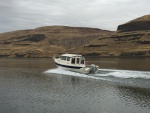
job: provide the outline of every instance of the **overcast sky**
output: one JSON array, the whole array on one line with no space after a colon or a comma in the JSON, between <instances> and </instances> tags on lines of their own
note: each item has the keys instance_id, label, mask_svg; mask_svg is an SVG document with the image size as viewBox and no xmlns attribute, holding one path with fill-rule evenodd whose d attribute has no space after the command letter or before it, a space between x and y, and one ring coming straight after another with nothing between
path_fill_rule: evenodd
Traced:
<instances>
[{"instance_id":1,"label":"overcast sky","mask_svg":"<svg viewBox=\"0 0 150 113\"><path fill-rule=\"evenodd\" d=\"M131 20L141 16L150 14L150 0L0 0L0 33L4 32L15 31L13 30L33 29L37 27L45 26L58 25L72 26L81 27L90 27L103 29L110 30L116 30L118 25L125 23Z\"/></svg>"}]
</instances>

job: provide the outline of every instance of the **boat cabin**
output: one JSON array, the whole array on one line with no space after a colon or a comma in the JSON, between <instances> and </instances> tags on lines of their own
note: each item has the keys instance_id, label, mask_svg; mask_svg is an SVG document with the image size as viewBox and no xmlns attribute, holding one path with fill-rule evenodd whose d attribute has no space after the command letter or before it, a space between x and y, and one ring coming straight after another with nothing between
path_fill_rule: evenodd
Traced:
<instances>
[{"instance_id":1,"label":"boat cabin","mask_svg":"<svg viewBox=\"0 0 150 113\"><path fill-rule=\"evenodd\" d=\"M85 59L82 55L74 54L64 54L60 56L60 60L67 62L71 64L80 64L78 65L82 64L80 65L85 65Z\"/></svg>"}]
</instances>

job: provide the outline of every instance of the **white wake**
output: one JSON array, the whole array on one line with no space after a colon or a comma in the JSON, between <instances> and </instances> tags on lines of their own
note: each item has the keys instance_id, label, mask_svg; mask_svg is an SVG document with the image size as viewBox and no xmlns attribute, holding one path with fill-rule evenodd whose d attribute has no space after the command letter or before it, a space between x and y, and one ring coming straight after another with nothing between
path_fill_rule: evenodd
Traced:
<instances>
[{"instance_id":1,"label":"white wake","mask_svg":"<svg viewBox=\"0 0 150 113\"><path fill-rule=\"evenodd\" d=\"M137 71L125 70L121 70L107 69L99 69L97 74L95 75L100 76L109 76L121 78L137 78L150 79L150 72L148 71Z\"/></svg>"},{"instance_id":2,"label":"white wake","mask_svg":"<svg viewBox=\"0 0 150 113\"><path fill-rule=\"evenodd\" d=\"M110 77L125 78L139 78L146 79L150 79L150 72L148 71L139 71L123 70L107 69L99 69L97 73L96 74L92 74L88 75L74 72L64 70L60 68L55 68L57 69L51 69L44 72L47 73L51 73L56 74L67 75L76 76L89 78L100 79L104 79L104 77Z\"/></svg>"},{"instance_id":3,"label":"white wake","mask_svg":"<svg viewBox=\"0 0 150 113\"><path fill-rule=\"evenodd\" d=\"M97 79L101 79L106 80L104 78L96 77L92 75L88 75L74 72L61 69L62 68L54 68L56 69L51 69L44 72L45 73L50 74L54 74L67 75L75 76L82 77L90 78Z\"/></svg>"}]
</instances>

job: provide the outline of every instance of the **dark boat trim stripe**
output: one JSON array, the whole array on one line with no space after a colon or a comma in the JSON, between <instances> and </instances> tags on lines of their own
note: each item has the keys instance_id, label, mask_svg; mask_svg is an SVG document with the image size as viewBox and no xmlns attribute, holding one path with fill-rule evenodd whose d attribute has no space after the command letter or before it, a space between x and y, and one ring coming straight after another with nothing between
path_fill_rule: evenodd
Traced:
<instances>
[{"instance_id":1,"label":"dark boat trim stripe","mask_svg":"<svg viewBox=\"0 0 150 113\"><path fill-rule=\"evenodd\" d=\"M79 69L83 67L70 66L60 64L56 63L56 65L68 68Z\"/></svg>"}]
</instances>

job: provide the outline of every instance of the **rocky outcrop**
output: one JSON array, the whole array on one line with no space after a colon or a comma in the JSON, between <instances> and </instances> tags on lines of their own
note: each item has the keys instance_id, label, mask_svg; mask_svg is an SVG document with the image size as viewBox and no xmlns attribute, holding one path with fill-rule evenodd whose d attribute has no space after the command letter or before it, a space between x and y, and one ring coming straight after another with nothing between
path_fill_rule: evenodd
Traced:
<instances>
[{"instance_id":1,"label":"rocky outcrop","mask_svg":"<svg viewBox=\"0 0 150 113\"><path fill-rule=\"evenodd\" d=\"M70 49L78 46L82 46L89 43L91 41L95 39L98 39L98 36L93 36L95 35L91 36L83 37L78 37L70 39L63 39L63 41L59 39L57 39L49 40L49 44L52 45L64 46L65 47L68 49Z\"/></svg>"},{"instance_id":2,"label":"rocky outcrop","mask_svg":"<svg viewBox=\"0 0 150 113\"><path fill-rule=\"evenodd\" d=\"M46 38L44 34L32 34L34 35L31 35L24 37L25 38L19 41L27 41L38 42L44 40Z\"/></svg>"},{"instance_id":3,"label":"rocky outcrop","mask_svg":"<svg viewBox=\"0 0 150 113\"><path fill-rule=\"evenodd\" d=\"M131 52L124 52L119 55L123 57L127 57L140 56L145 56L150 55L150 51L135 51Z\"/></svg>"},{"instance_id":4,"label":"rocky outcrop","mask_svg":"<svg viewBox=\"0 0 150 113\"><path fill-rule=\"evenodd\" d=\"M29 34L31 35L27 35L19 37L10 37L10 38L5 40L4 38L1 42L0 40L0 44L10 44L23 45L19 43L22 42L27 42L25 41L34 42L38 42L44 40L46 38L44 34ZM26 45L25 43L24 45ZM29 45L28 43L27 45Z\"/></svg>"},{"instance_id":5,"label":"rocky outcrop","mask_svg":"<svg viewBox=\"0 0 150 113\"><path fill-rule=\"evenodd\" d=\"M124 24L118 26L117 31L124 32L135 31L146 30L150 30L150 16L148 15L141 17L136 19Z\"/></svg>"}]
</instances>

